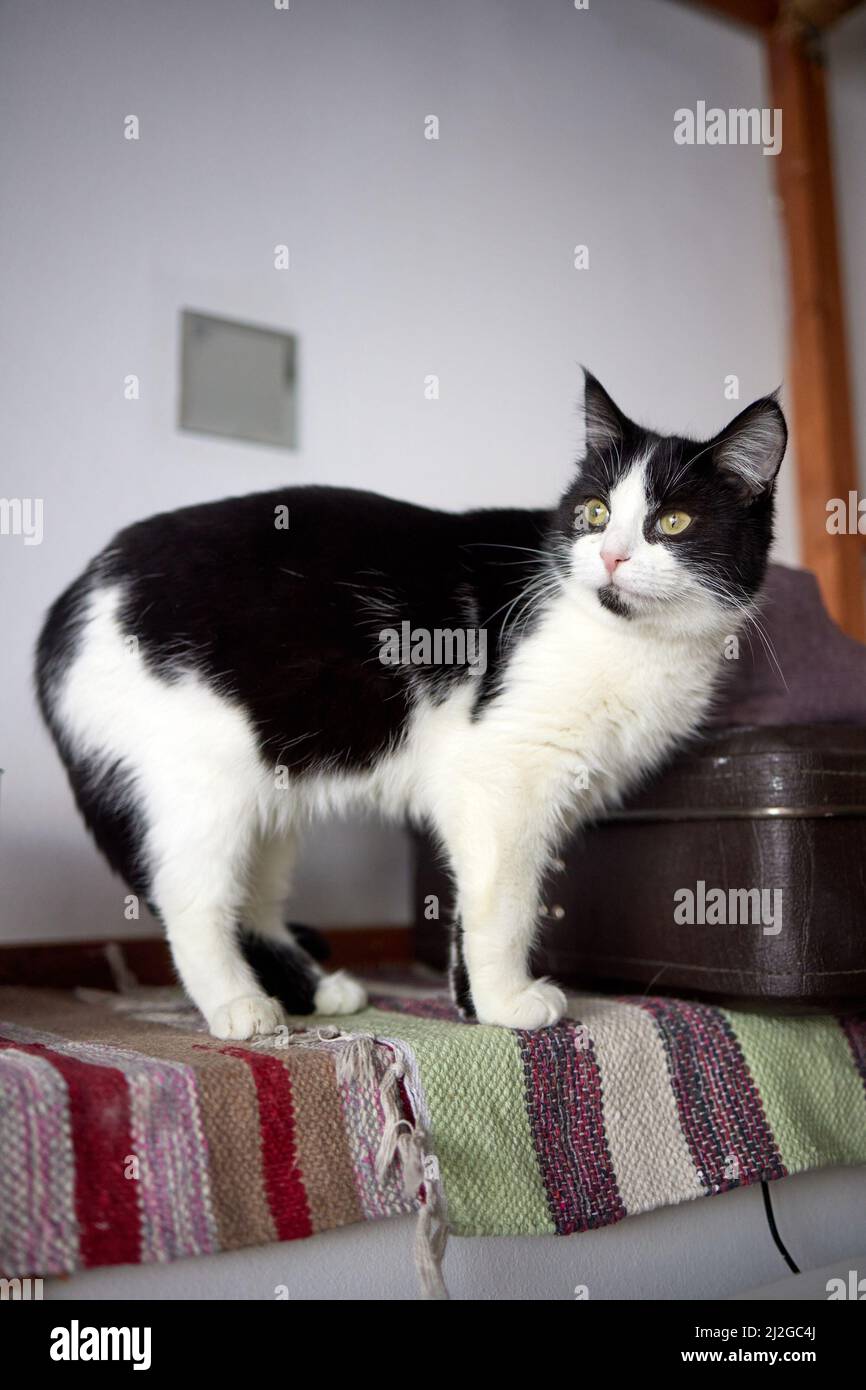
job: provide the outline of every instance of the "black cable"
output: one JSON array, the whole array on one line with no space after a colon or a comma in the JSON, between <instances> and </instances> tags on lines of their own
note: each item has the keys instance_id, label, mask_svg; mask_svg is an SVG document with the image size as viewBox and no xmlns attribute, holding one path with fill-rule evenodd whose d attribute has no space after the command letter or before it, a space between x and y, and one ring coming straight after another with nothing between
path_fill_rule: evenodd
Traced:
<instances>
[{"instance_id":1,"label":"black cable","mask_svg":"<svg viewBox=\"0 0 866 1390\"><path fill-rule=\"evenodd\" d=\"M762 1179L761 1183L765 1212L771 1235L777 1248L791 1271L795 1274L800 1274L801 1272L782 1241L776 1223L772 1207L768 1183Z\"/></svg>"}]
</instances>

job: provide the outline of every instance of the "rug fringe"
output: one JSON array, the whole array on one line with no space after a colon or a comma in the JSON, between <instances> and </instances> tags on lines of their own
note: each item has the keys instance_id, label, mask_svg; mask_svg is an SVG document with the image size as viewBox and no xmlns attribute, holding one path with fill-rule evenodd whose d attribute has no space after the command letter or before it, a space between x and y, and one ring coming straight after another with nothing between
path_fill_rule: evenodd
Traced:
<instances>
[{"instance_id":1,"label":"rug fringe","mask_svg":"<svg viewBox=\"0 0 866 1390\"><path fill-rule=\"evenodd\" d=\"M421 1208L416 1229L414 1253L416 1268L425 1300L448 1301L449 1295L442 1271L442 1266L448 1235L448 1226L429 1204Z\"/></svg>"},{"instance_id":2,"label":"rug fringe","mask_svg":"<svg viewBox=\"0 0 866 1390\"><path fill-rule=\"evenodd\" d=\"M395 1160L399 1161L405 1196L420 1203L414 1243L415 1263L423 1299L446 1301L449 1297L442 1270L448 1234L436 1159L426 1150L426 1136L418 1124L403 1113L401 1082L408 1093L406 1068L397 1048L370 1035L349 1036L336 1055L337 1076L342 1083L378 1086L378 1095L384 1118L383 1129L375 1160L377 1180L383 1181ZM377 1081L377 1064L380 1048L389 1050L393 1059Z\"/></svg>"}]
</instances>

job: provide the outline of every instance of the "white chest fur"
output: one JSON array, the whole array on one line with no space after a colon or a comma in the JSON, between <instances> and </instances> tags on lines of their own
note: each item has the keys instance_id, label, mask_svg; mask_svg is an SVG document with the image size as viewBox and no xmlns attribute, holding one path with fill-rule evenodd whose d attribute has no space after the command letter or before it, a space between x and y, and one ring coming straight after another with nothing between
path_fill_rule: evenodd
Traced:
<instances>
[{"instance_id":1,"label":"white chest fur","mask_svg":"<svg viewBox=\"0 0 866 1390\"><path fill-rule=\"evenodd\" d=\"M465 688L440 707L424 709L413 723L404 756L411 783L410 807L432 822L447 853L455 877L462 946L478 1017L510 1027L537 1027L560 1018L566 1004L560 991L548 982L533 981L527 973L528 952L537 923L538 890L545 865L563 832L612 805L698 726L706 712L721 659L719 634L700 638L652 633L602 610L590 611L563 595L515 652L497 694L474 719Z\"/></svg>"},{"instance_id":2,"label":"white chest fur","mask_svg":"<svg viewBox=\"0 0 866 1390\"><path fill-rule=\"evenodd\" d=\"M469 783L480 784L501 797L547 798L555 815L566 814L570 807L587 816L617 801L643 774L660 763L677 740L690 736L706 713L721 664L719 633L697 640L677 634L669 639L606 613L592 614L564 598L550 609L536 630L522 641L509 664L499 691L475 719L471 712L472 689L462 688L442 706L419 711L410 731L401 769L410 776L412 807L426 814L451 801Z\"/></svg>"}]
</instances>

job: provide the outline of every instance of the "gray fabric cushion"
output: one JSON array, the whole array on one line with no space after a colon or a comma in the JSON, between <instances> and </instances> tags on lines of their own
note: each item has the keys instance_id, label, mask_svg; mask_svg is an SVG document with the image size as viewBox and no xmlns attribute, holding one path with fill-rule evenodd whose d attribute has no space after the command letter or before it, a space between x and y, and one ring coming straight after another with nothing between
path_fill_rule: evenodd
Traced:
<instances>
[{"instance_id":1,"label":"gray fabric cushion","mask_svg":"<svg viewBox=\"0 0 866 1390\"><path fill-rule=\"evenodd\" d=\"M784 681L755 629L746 629L739 638L739 658L726 663L731 667L708 727L826 723L866 724L866 647L842 633L825 610L815 578L811 572L772 564L763 592L760 620L784 676Z\"/></svg>"}]
</instances>

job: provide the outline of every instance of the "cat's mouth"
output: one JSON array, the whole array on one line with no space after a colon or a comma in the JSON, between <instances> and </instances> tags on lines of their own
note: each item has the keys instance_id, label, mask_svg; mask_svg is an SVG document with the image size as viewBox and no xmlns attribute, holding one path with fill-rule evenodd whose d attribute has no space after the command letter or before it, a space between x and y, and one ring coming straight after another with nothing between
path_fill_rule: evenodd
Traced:
<instances>
[{"instance_id":1,"label":"cat's mouth","mask_svg":"<svg viewBox=\"0 0 866 1390\"><path fill-rule=\"evenodd\" d=\"M607 584L599 588L598 593L599 602L607 610L619 616L630 618L636 618L656 609L658 605L666 601L666 595L640 588L629 587L613 578Z\"/></svg>"},{"instance_id":2,"label":"cat's mouth","mask_svg":"<svg viewBox=\"0 0 866 1390\"><path fill-rule=\"evenodd\" d=\"M615 615L628 618L633 616L633 609L620 588L611 583L598 590L599 601L604 608Z\"/></svg>"}]
</instances>

